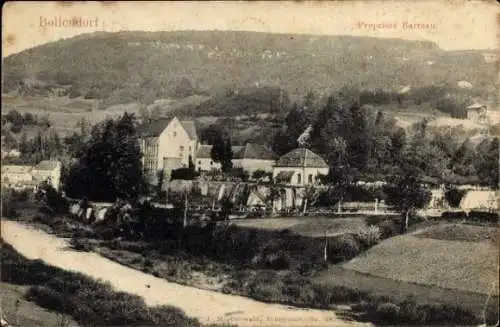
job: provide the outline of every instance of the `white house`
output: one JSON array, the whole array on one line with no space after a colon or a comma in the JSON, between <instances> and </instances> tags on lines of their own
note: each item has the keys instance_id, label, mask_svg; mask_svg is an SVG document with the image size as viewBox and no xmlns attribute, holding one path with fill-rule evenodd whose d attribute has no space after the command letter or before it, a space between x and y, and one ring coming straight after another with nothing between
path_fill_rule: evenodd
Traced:
<instances>
[{"instance_id":1,"label":"white house","mask_svg":"<svg viewBox=\"0 0 500 327\"><path fill-rule=\"evenodd\" d=\"M277 157L272 151L261 145L253 143L248 143L244 146L232 146L233 154L233 167L237 168L241 168L248 172L249 172L250 176L254 171L258 170L262 170L268 172L272 172Z\"/></svg>"},{"instance_id":2,"label":"white house","mask_svg":"<svg viewBox=\"0 0 500 327\"><path fill-rule=\"evenodd\" d=\"M244 146L232 146L233 156L232 162L234 168L242 168L250 174L257 170L263 170L271 173L276 159L276 155L272 151L261 145L252 143L248 143ZM212 145L199 145L196 157L196 169L199 171L221 170L221 167L220 163L214 162L211 157L211 153Z\"/></svg>"},{"instance_id":3,"label":"white house","mask_svg":"<svg viewBox=\"0 0 500 327\"><path fill-rule=\"evenodd\" d=\"M2 165L2 186L8 187L33 181L33 177L31 174L31 170L34 168L30 166L10 165Z\"/></svg>"},{"instance_id":4,"label":"white house","mask_svg":"<svg viewBox=\"0 0 500 327\"><path fill-rule=\"evenodd\" d=\"M15 189L19 190L31 188L36 188L36 181L33 179L33 175L31 174L32 168L31 166L17 165L1 165L1 183L2 187Z\"/></svg>"},{"instance_id":5,"label":"white house","mask_svg":"<svg viewBox=\"0 0 500 327\"><path fill-rule=\"evenodd\" d=\"M2 148L1 157L3 158L1 159L6 158L18 158L21 156L21 152L17 149L4 149Z\"/></svg>"},{"instance_id":6,"label":"white house","mask_svg":"<svg viewBox=\"0 0 500 327\"><path fill-rule=\"evenodd\" d=\"M323 158L306 148L298 148L280 157L275 164L273 171L273 179L279 183L283 183L298 186L302 186L317 183L317 179L319 175L327 175L329 171L329 167Z\"/></svg>"},{"instance_id":7,"label":"white house","mask_svg":"<svg viewBox=\"0 0 500 327\"><path fill-rule=\"evenodd\" d=\"M139 127L139 131L141 150L143 154L143 165L145 173L152 183L156 181L158 171L163 170L168 177L172 170L184 167L188 167L190 158L194 163L196 155L198 143L198 138L194 121L180 121L177 117L157 119L146 123Z\"/></svg>"},{"instance_id":8,"label":"white house","mask_svg":"<svg viewBox=\"0 0 500 327\"><path fill-rule=\"evenodd\" d=\"M221 168L221 164L217 162L214 162L212 158L211 157L211 153L212 145L199 145L198 150L196 154L196 163L195 163L197 172L198 171L203 171L220 170Z\"/></svg>"},{"instance_id":9,"label":"white house","mask_svg":"<svg viewBox=\"0 0 500 327\"><path fill-rule=\"evenodd\" d=\"M467 119L473 120L474 121L478 123L484 123L487 117L487 106L479 103L474 103L466 108L467 115Z\"/></svg>"},{"instance_id":10,"label":"white house","mask_svg":"<svg viewBox=\"0 0 500 327\"><path fill-rule=\"evenodd\" d=\"M33 178L38 184L42 182L47 182L51 185L57 190L59 189L61 181L61 175L62 165L60 161L47 160L42 161L34 167L31 172Z\"/></svg>"},{"instance_id":11,"label":"white house","mask_svg":"<svg viewBox=\"0 0 500 327\"><path fill-rule=\"evenodd\" d=\"M498 199L500 194L492 190L469 190L464 196L461 201L459 206L463 210L467 212L473 210L483 210L487 211L498 212L499 207L499 203Z\"/></svg>"}]
</instances>

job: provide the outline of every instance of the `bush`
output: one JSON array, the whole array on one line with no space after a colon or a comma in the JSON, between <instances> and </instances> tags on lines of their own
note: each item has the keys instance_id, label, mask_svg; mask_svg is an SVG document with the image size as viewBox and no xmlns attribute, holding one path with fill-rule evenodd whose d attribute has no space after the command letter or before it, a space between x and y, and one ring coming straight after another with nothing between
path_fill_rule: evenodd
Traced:
<instances>
[{"instance_id":1,"label":"bush","mask_svg":"<svg viewBox=\"0 0 500 327\"><path fill-rule=\"evenodd\" d=\"M381 231L379 227L375 225L371 225L369 226L360 228L356 233L356 236L360 242L365 248L369 248L378 243L381 237Z\"/></svg>"},{"instance_id":2,"label":"bush","mask_svg":"<svg viewBox=\"0 0 500 327\"><path fill-rule=\"evenodd\" d=\"M457 212L450 211L446 211L441 214L441 218L446 219L466 219L467 217L467 216L466 212L462 211L455 211Z\"/></svg>"},{"instance_id":3,"label":"bush","mask_svg":"<svg viewBox=\"0 0 500 327\"><path fill-rule=\"evenodd\" d=\"M474 210L470 212L469 211L468 218L470 219L477 220L482 222L486 222L497 223L499 220L499 213L494 212L490 212L478 211Z\"/></svg>"},{"instance_id":4,"label":"bush","mask_svg":"<svg viewBox=\"0 0 500 327\"><path fill-rule=\"evenodd\" d=\"M86 252L92 251L92 247L89 243L88 240L79 238L77 237L73 237L72 239L71 237L70 244L71 248L76 249L74 250Z\"/></svg>"},{"instance_id":5,"label":"bush","mask_svg":"<svg viewBox=\"0 0 500 327\"><path fill-rule=\"evenodd\" d=\"M398 235L398 229L395 224L392 220L386 220L379 223L378 225L379 229L380 227L381 239L385 239Z\"/></svg>"},{"instance_id":6,"label":"bush","mask_svg":"<svg viewBox=\"0 0 500 327\"><path fill-rule=\"evenodd\" d=\"M281 250L275 253L270 253L266 255L262 259L260 263L263 267L263 268L280 270L287 269L290 267L290 255L286 252Z\"/></svg>"},{"instance_id":7,"label":"bush","mask_svg":"<svg viewBox=\"0 0 500 327\"><path fill-rule=\"evenodd\" d=\"M27 300L33 301L38 305L44 308L52 310L66 313L71 312L71 304L65 296L61 293L50 288L42 286L34 286L29 288L25 296Z\"/></svg>"},{"instance_id":8,"label":"bush","mask_svg":"<svg viewBox=\"0 0 500 327\"><path fill-rule=\"evenodd\" d=\"M344 234L328 241L328 246L327 251L328 257L328 261L332 263L336 263L349 260L357 256L361 251L361 244L354 235L350 234Z\"/></svg>"},{"instance_id":9,"label":"bush","mask_svg":"<svg viewBox=\"0 0 500 327\"><path fill-rule=\"evenodd\" d=\"M149 309L149 313L151 318L155 325L162 326L183 326L187 327L200 325L196 319L190 318L185 315L183 311L177 308L169 306L157 306Z\"/></svg>"},{"instance_id":10,"label":"bush","mask_svg":"<svg viewBox=\"0 0 500 327\"><path fill-rule=\"evenodd\" d=\"M460 190L456 188L452 187L449 187L445 192L445 198L448 203L451 207L455 208L459 207L461 201L466 192L466 190Z\"/></svg>"},{"instance_id":11,"label":"bush","mask_svg":"<svg viewBox=\"0 0 500 327\"><path fill-rule=\"evenodd\" d=\"M378 316L378 318L386 323L393 324L398 323L399 319L400 312L400 308L399 306L392 303L382 303L377 306L376 312Z\"/></svg>"},{"instance_id":12,"label":"bush","mask_svg":"<svg viewBox=\"0 0 500 327\"><path fill-rule=\"evenodd\" d=\"M198 175L198 173L194 170L190 168L178 168L180 169L176 169L172 170L171 175L171 180L191 180L195 179Z\"/></svg>"}]
</instances>

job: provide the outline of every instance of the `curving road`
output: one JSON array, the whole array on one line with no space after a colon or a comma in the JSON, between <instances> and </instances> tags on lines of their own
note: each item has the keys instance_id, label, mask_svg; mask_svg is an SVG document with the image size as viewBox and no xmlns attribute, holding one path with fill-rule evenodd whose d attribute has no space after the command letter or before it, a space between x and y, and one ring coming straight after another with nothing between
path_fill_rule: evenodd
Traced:
<instances>
[{"instance_id":1,"label":"curving road","mask_svg":"<svg viewBox=\"0 0 500 327\"><path fill-rule=\"evenodd\" d=\"M332 311L324 310L303 309L282 305L259 302L248 298L189 287L170 282L121 265L92 252L79 252L68 248L67 241L17 222L2 220L1 225L2 238L28 259L41 259L49 264L66 270L80 272L94 278L110 283L115 289L140 296L144 299L148 306L169 305L181 308L188 316L198 318L203 324L218 323L229 323L241 326L368 326L371 325L343 320Z\"/></svg>"}]
</instances>

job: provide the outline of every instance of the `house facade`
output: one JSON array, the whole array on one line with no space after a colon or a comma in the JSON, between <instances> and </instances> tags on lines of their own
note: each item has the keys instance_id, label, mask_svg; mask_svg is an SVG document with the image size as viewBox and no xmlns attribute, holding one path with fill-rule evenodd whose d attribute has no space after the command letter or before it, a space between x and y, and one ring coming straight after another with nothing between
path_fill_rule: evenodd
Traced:
<instances>
[{"instance_id":1,"label":"house facade","mask_svg":"<svg viewBox=\"0 0 500 327\"><path fill-rule=\"evenodd\" d=\"M139 127L139 133L141 150L143 155L143 168L145 174L151 182L155 183L158 172L163 170L168 177L172 170L184 167L188 167L190 158L194 164L196 156L198 140L194 121L182 121L175 117L170 119L165 118L159 119L146 123Z\"/></svg>"},{"instance_id":2,"label":"house facade","mask_svg":"<svg viewBox=\"0 0 500 327\"><path fill-rule=\"evenodd\" d=\"M217 162L214 162L212 158L211 157L211 153L212 145L199 145L198 150L196 154L196 169L198 172L203 171L221 170L221 164Z\"/></svg>"},{"instance_id":3,"label":"house facade","mask_svg":"<svg viewBox=\"0 0 500 327\"><path fill-rule=\"evenodd\" d=\"M34 167L31 172L34 179L38 184L44 182L48 182L54 189L59 190L61 181L61 177L62 165L60 161L47 160L42 161Z\"/></svg>"},{"instance_id":4,"label":"house facade","mask_svg":"<svg viewBox=\"0 0 500 327\"><path fill-rule=\"evenodd\" d=\"M233 146L233 167L237 168L241 168L246 171L251 175L254 171L258 170L262 170L268 172L272 172L277 157L272 151L261 145L253 143L248 143L244 146Z\"/></svg>"},{"instance_id":5,"label":"house facade","mask_svg":"<svg viewBox=\"0 0 500 327\"><path fill-rule=\"evenodd\" d=\"M1 170L1 183L2 187L15 189L20 190L31 188L35 188L36 181L33 179L33 175L31 174L32 166L18 165L2 165Z\"/></svg>"},{"instance_id":6,"label":"house facade","mask_svg":"<svg viewBox=\"0 0 500 327\"><path fill-rule=\"evenodd\" d=\"M329 171L329 167L323 158L306 148L298 148L280 157L277 161L273 168L273 178L276 182L286 184L297 186L303 186L317 183L319 175L327 175Z\"/></svg>"},{"instance_id":7,"label":"house facade","mask_svg":"<svg viewBox=\"0 0 500 327\"><path fill-rule=\"evenodd\" d=\"M248 143L244 146L232 146L233 156L232 162L234 168L241 168L246 171L251 175L255 170L263 170L268 172L272 172L275 161L277 157L272 151L261 145L252 143ZM196 169L199 171L221 170L221 164L213 161L211 155L212 145L199 145L196 157Z\"/></svg>"},{"instance_id":8,"label":"house facade","mask_svg":"<svg viewBox=\"0 0 500 327\"><path fill-rule=\"evenodd\" d=\"M487 106L479 103L474 103L466 108L467 115L467 119L474 121L478 123L483 123L486 121L487 115Z\"/></svg>"}]
</instances>

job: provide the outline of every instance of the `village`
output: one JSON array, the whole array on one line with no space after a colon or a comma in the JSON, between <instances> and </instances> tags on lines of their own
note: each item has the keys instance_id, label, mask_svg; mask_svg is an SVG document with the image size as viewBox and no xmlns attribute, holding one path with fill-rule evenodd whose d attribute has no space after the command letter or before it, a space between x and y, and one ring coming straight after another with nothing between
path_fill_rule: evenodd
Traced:
<instances>
[{"instance_id":1,"label":"village","mask_svg":"<svg viewBox=\"0 0 500 327\"><path fill-rule=\"evenodd\" d=\"M159 119L139 126L138 131L142 158L143 172L156 194L145 194L141 201L148 200L154 205L163 208L173 208L172 203L168 203L168 192L186 192L200 195L190 200L186 207L190 217L207 218L212 214L221 212L221 199L230 199L233 207L224 219L239 219L250 217L305 215L378 214L398 214L380 199L374 198L369 202L349 201L323 204L322 208L308 207L307 200L311 201L311 189L321 190L329 187L321 182L321 178L328 175L329 167L325 160L307 148L301 147L279 156L265 146L249 142L243 146L232 146L232 169L240 173L227 179L221 172L221 163L214 160L212 153L213 145L199 143L195 121L182 120L175 117ZM45 160L34 166L18 165L2 165L2 188L13 189L19 191L30 190L36 193L40 184L47 181L56 191L63 191L61 178L62 162L55 160ZM440 216L444 211L461 211L482 210L491 211L496 208L495 191L488 188L475 185L456 185L457 189L463 191L464 195L459 206L453 209L446 201L444 184L429 185L432 197L423 209L426 215ZM114 204L99 202L83 209L73 205L73 213L88 221L105 219L107 208ZM467 108L468 118L475 121L484 122L487 110L485 105L473 104ZM358 181L354 184L361 189L380 189L385 185L385 181ZM193 164L197 177L172 177L172 171L187 169ZM17 149L2 152L5 158L20 156ZM299 144L304 141L310 131L310 127L298 138ZM72 199L73 204L81 199Z\"/></svg>"}]
</instances>

